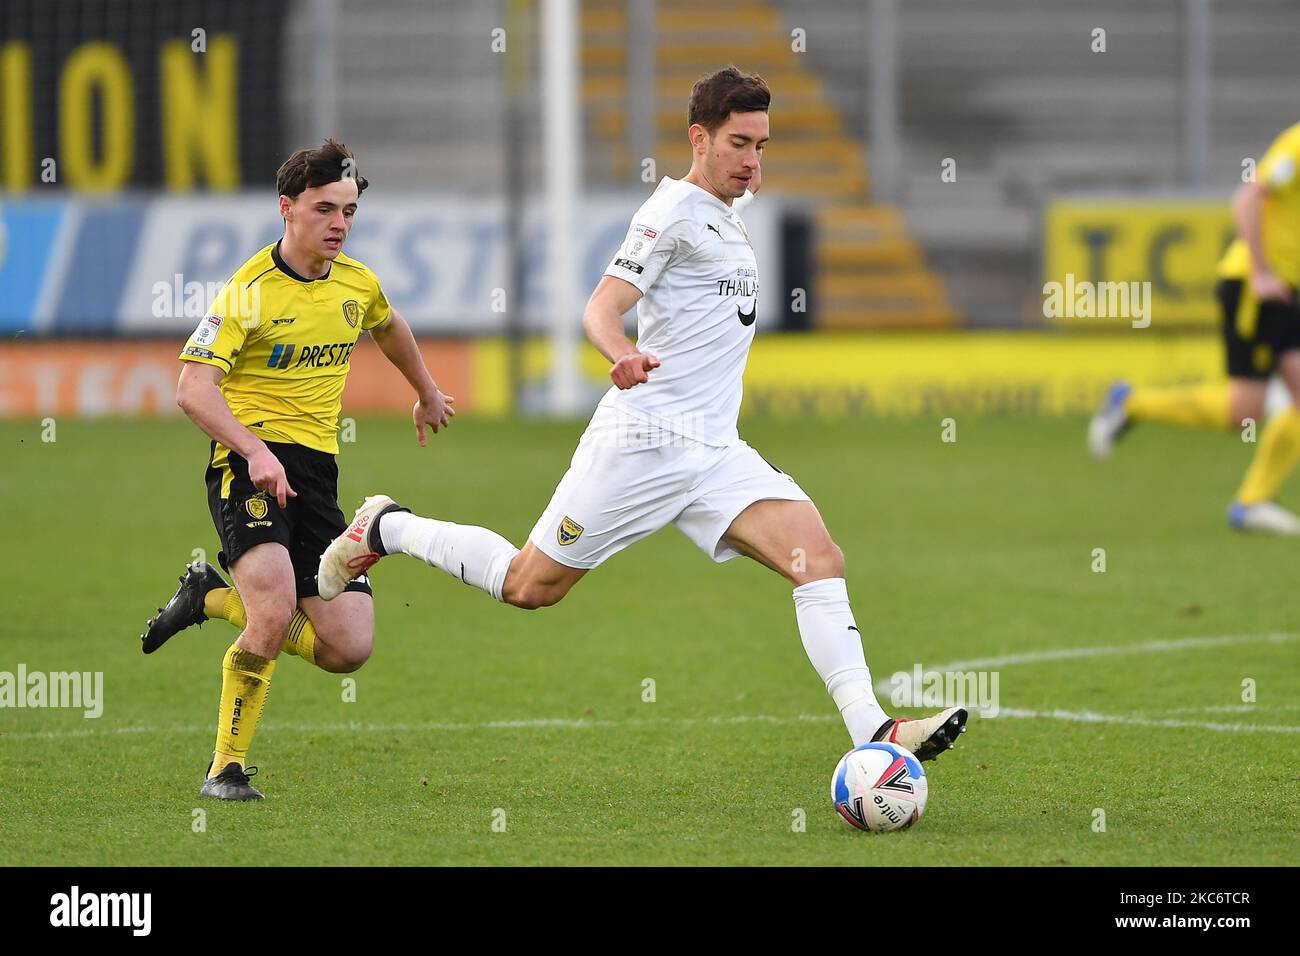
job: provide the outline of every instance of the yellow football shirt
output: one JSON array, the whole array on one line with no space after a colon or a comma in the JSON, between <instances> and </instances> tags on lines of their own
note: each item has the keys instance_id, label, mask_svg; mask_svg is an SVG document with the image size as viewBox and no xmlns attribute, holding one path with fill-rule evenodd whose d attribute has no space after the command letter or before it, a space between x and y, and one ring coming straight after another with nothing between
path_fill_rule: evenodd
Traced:
<instances>
[{"instance_id":1,"label":"yellow football shirt","mask_svg":"<svg viewBox=\"0 0 1300 956\"><path fill-rule=\"evenodd\" d=\"M1293 286L1300 286L1300 123L1280 133L1257 167L1257 180L1266 190L1261 235L1265 258L1269 267L1276 275ZM1218 275L1225 278L1248 279L1252 271L1249 249L1239 236L1230 246L1218 266Z\"/></svg>"},{"instance_id":2,"label":"yellow football shirt","mask_svg":"<svg viewBox=\"0 0 1300 956\"><path fill-rule=\"evenodd\" d=\"M340 253L324 277L311 281L295 274L278 253L278 242L259 251L236 272L215 299L181 353L180 360L212 365L227 371L219 386L236 419L262 440L297 444L337 455L337 424L352 351L361 333L387 323L392 310L376 276L366 266Z\"/></svg>"}]
</instances>

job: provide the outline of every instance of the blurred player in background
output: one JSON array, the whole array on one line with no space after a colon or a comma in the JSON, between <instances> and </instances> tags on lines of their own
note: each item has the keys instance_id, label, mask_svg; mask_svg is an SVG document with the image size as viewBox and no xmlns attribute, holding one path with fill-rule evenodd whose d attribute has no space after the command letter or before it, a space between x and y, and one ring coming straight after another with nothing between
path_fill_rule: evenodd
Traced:
<instances>
[{"instance_id":1,"label":"blurred player in background","mask_svg":"<svg viewBox=\"0 0 1300 956\"><path fill-rule=\"evenodd\" d=\"M1089 427L1089 444L1096 457L1107 458L1120 435L1134 422L1150 421L1218 431L1233 431L1264 416L1269 379L1276 371L1288 390L1291 402L1270 419L1260 434L1255 456L1228 510L1228 522L1236 529L1300 535L1300 518L1272 500L1300 460L1300 311L1297 301L1300 272L1300 130L1300 123L1281 133L1259 163L1256 180L1239 187L1232 204L1237 236L1219 263L1217 294L1222 311L1228 383L1177 387L1132 387L1122 382L1114 386Z\"/></svg>"},{"instance_id":2,"label":"blurred player in background","mask_svg":"<svg viewBox=\"0 0 1300 956\"><path fill-rule=\"evenodd\" d=\"M184 347L176 401L212 441L206 476L210 511L221 542L220 562L234 577L234 589L212 567L197 563L187 568L180 587L142 636L143 651L149 655L178 631L213 617L227 620L241 632L224 657L218 729L213 759L200 795L233 800L261 799L244 764L265 702L276 659L282 649L332 673L353 672L369 658L375 637L371 589L364 575L347 584L347 594L327 605L318 595L315 573L321 552L347 525L337 503L338 417L351 354L362 331L367 332L418 393L413 417L423 446L426 424L436 432L453 416L452 397L443 395L431 378L407 323L389 304L374 273L341 252L367 181L356 175L354 157L343 144L329 139L319 148L296 151L278 170L279 209L285 225L284 238L254 254L230 279Z\"/></svg>"},{"instance_id":3,"label":"blurred player in background","mask_svg":"<svg viewBox=\"0 0 1300 956\"><path fill-rule=\"evenodd\" d=\"M805 650L842 714L855 746L876 740L897 743L927 761L951 747L965 727L967 711L954 707L920 720L891 719L877 702L846 588L843 554L830 536L816 507L795 481L759 456L737 433L743 373L757 324L758 278L755 255L737 209L760 185L760 160L769 136L770 91L762 79L730 67L696 82L687 108L693 165L681 181L666 176L634 216L629 232L587 304L582 323L591 342L612 364L612 387L601 401L564 476L521 551L494 531L415 516L384 495L369 497L320 560L320 597L329 600L385 555L405 552L513 606L532 609L556 604L593 567L670 523L718 563L744 554L792 582L796 619ZM636 344L625 336L621 317L635 305L639 318Z\"/></svg>"}]
</instances>

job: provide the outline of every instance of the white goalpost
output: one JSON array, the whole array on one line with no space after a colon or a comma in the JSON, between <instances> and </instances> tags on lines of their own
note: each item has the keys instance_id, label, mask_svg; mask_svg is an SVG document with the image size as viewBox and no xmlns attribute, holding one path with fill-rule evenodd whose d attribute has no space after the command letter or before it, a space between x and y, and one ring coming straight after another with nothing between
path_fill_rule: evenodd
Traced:
<instances>
[{"instance_id":1,"label":"white goalpost","mask_svg":"<svg viewBox=\"0 0 1300 956\"><path fill-rule=\"evenodd\" d=\"M570 416L579 411L580 386L576 352L580 322L581 297L579 264L574 247L578 185L581 175L581 155L578 86L579 74L576 0L543 0L541 38L542 52L543 147L546 251L549 263L547 307L551 356L547 409L552 416Z\"/></svg>"}]
</instances>

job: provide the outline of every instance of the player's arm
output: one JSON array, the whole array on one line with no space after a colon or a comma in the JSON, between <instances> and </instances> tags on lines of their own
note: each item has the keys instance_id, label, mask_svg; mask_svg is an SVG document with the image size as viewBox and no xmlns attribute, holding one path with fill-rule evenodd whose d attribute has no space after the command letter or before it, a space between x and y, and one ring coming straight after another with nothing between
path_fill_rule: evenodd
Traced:
<instances>
[{"instance_id":1,"label":"player's arm","mask_svg":"<svg viewBox=\"0 0 1300 956\"><path fill-rule=\"evenodd\" d=\"M176 403L204 433L244 458L248 463L250 479L256 488L274 495L282 508L286 506L288 497L296 497L296 492L290 487L283 466L262 440L237 421L218 385L226 372L216 365L185 361L177 384Z\"/></svg>"},{"instance_id":2,"label":"player's arm","mask_svg":"<svg viewBox=\"0 0 1300 956\"><path fill-rule=\"evenodd\" d=\"M644 206L631 225L623 241L589 300L583 314L583 330L596 349L614 365L609 375L616 386L624 390L649 381L649 372L661 365L655 356L641 353L623 332L622 316L637 303L684 247L679 221L670 217L664 222L654 212L643 218Z\"/></svg>"},{"instance_id":3,"label":"player's arm","mask_svg":"<svg viewBox=\"0 0 1300 956\"><path fill-rule=\"evenodd\" d=\"M589 300L583 314L583 328L592 345L613 364L610 374L612 381L622 390L648 381L648 372L661 364L654 356L640 353L624 332L622 317L642 296L641 290L627 281L607 274L601 280Z\"/></svg>"},{"instance_id":4,"label":"player's arm","mask_svg":"<svg viewBox=\"0 0 1300 956\"><path fill-rule=\"evenodd\" d=\"M1255 181L1242 184L1234 196L1232 207L1237 232L1249 250L1251 261L1251 290L1258 301L1280 300L1289 302L1292 292L1288 285L1275 274L1269 266L1266 258L1262 235L1262 225L1264 206L1269 191L1263 183Z\"/></svg>"},{"instance_id":5,"label":"player's arm","mask_svg":"<svg viewBox=\"0 0 1300 956\"><path fill-rule=\"evenodd\" d=\"M412 414L420 445L426 445L425 425L429 425L435 433L448 425L455 414L454 397L441 393L428 370L409 325L396 309L391 309L387 320L369 330L372 338L391 363L400 371L418 395Z\"/></svg>"},{"instance_id":6,"label":"player's arm","mask_svg":"<svg viewBox=\"0 0 1300 956\"><path fill-rule=\"evenodd\" d=\"M1263 220L1266 213L1265 204L1270 195L1300 189L1300 132L1296 126L1285 132L1272 143L1258 164L1255 180L1239 187L1233 199L1233 215L1238 234L1247 246L1251 260L1251 290L1258 301L1278 300L1290 301L1293 294L1288 284L1279 278L1270 267L1263 238Z\"/></svg>"}]
</instances>

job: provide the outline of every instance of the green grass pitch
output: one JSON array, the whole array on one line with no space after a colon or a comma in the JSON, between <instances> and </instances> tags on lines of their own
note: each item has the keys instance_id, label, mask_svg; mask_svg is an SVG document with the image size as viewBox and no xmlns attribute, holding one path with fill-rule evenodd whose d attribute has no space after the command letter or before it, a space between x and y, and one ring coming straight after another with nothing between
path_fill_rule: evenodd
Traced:
<instances>
[{"instance_id":1,"label":"green grass pitch","mask_svg":"<svg viewBox=\"0 0 1300 956\"><path fill-rule=\"evenodd\" d=\"M743 423L742 434L811 493L847 556L850 593L876 679L910 667L1030 654L997 664L1002 717L973 720L958 749L927 765L932 793L924 820L910 832L867 836L845 827L829 805L829 774L850 743L799 642L788 584L748 561L716 566L668 528L591 573L559 607L532 613L506 607L432 569L400 557L376 567L378 642L372 660L356 675L356 702L344 702L342 679L284 657L252 753L267 802L232 806L196 798L213 739L222 655L235 631L220 621L180 635L154 657L140 655L137 634L197 546L216 551L201 484L206 443L187 422L60 422L52 444L35 421L0 423L0 492L8 541L0 562L0 671L103 671L105 707L97 721L70 710L0 709L0 864L779 864L1253 865L1295 863L1300 819L1295 793L1300 750L1300 677L1294 541L1237 536L1225 528L1223 510L1251 450L1228 437L1141 428L1102 466L1085 457L1081 420L961 419L956 444L942 444L936 421ZM367 493L385 491L426 514L488 525L521 543L568 462L582 423L491 423L464 417L422 451L402 421L363 419L339 460L345 511ZM1042 657L1045 651L1112 648L1093 656ZM1244 679L1256 681L1257 703L1242 704ZM1092 571L1094 548L1105 548L1106 572ZM642 701L645 679L655 680L655 701ZM206 810L205 830L195 833L195 808ZM1196 637L1234 639L1157 646Z\"/></svg>"}]
</instances>

